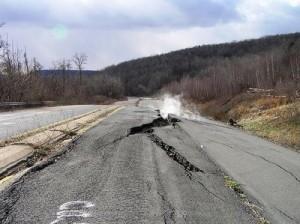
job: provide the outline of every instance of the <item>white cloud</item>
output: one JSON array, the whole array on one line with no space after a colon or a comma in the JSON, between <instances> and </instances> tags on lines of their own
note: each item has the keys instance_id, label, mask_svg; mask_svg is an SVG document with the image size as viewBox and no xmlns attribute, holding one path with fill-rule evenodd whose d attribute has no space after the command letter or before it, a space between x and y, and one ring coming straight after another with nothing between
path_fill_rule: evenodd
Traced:
<instances>
[{"instance_id":1,"label":"white cloud","mask_svg":"<svg viewBox=\"0 0 300 224\"><path fill-rule=\"evenodd\" d=\"M15 44L22 48L26 47L31 56L37 56L46 67L51 67L52 61L62 58L69 58L76 52L86 52L89 56L89 68L98 69L105 66L133 58L152 55L197 45L230 41L257 37L268 34L300 31L300 0L212 0L208 1L200 0L111 0L46 0L42 1L32 0L0 0L0 22L4 21L8 23L0 30L2 34L8 34Z\"/></svg>"},{"instance_id":2,"label":"white cloud","mask_svg":"<svg viewBox=\"0 0 300 224\"><path fill-rule=\"evenodd\" d=\"M255 28L257 32L261 35L265 35L300 31L300 23L298 22L300 19L300 0L266 0L262 1L256 0L241 0L237 7L238 12L244 15L245 19L244 24L246 26L251 26Z\"/></svg>"},{"instance_id":3,"label":"white cloud","mask_svg":"<svg viewBox=\"0 0 300 224\"><path fill-rule=\"evenodd\" d=\"M286 0L292 7L296 7L300 6L300 0Z\"/></svg>"},{"instance_id":4,"label":"white cloud","mask_svg":"<svg viewBox=\"0 0 300 224\"><path fill-rule=\"evenodd\" d=\"M158 27L163 26L167 27L190 26L210 26L220 22L226 22L238 18L235 9L236 0L227 0L227 4L214 0L187 0L183 1L179 0L120 0L47 0L40 1L32 0L1 0L0 5L0 19L23 23L29 23L41 26L45 26L61 24L72 28L77 27L93 27L94 29L111 28L123 28Z\"/></svg>"}]
</instances>

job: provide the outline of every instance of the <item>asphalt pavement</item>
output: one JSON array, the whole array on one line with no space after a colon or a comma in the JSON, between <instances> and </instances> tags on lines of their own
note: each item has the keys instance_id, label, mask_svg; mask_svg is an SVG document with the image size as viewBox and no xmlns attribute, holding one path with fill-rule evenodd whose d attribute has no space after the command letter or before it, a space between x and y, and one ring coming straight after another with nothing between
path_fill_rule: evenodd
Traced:
<instances>
[{"instance_id":1,"label":"asphalt pavement","mask_svg":"<svg viewBox=\"0 0 300 224\"><path fill-rule=\"evenodd\" d=\"M216 122L191 121L185 120L181 125L182 130L186 131L197 144L202 144L204 150L225 172L230 174L236 181L242 185L244 190L250 195L257 199L264 207L265 212L269 219L273 223L291 223L296 224L300 223L300 154L291 150L262 139L239 130Z\"/></svg>"},{"instance_id":2,"label":"asphalt pavement","mask_svg":"<svg viewBox=\"0 0 300 224\"><path fill-rule=\"evenodd\" d=\"M13 136L24 132L33 129L37 128L76 116L82 114L92 111L100 107L97 105L74 105L70 106L45 107L38 108L12 111L4 112L0 112L0 140L6 139Z\"/></svg>"},{"instance_id":3,"label":"asphalt pavement","mask_svg":"<svg viewBox=\"0 0 300 224\"><path fill-rule=\"evenodd\" d=\"M72 150L61 158L55 163L39 171L33 172L26 176L13 186L0 194L0 221L4 224L30 224L109 223L196 223L229 224L252 223L257 223L257 220L232 190L224 186L224 174L195 143L190 137L179 129L162 123L152 124L153 120L157 119L157 112L147 108L129 106L113 115L94 128L84 134L76 143ZM154 124L162 127L154 127L154 132L149 131Z\"/></svg>"},{"instance_id":4,"label":"asphalt pavement","mask_svg":"<svg viewBox=\"0 0 300 224\"><path fill-rule=\"evenodd\" d=\"M53 164L29 174L11 187L0 193L0 224L82 224L165 223L169 224L178 223L213 224L258 223L258 219L234 191L224 185L224 175L229 175L238 181L249 195L249 199L254 201L264 215L273 223L299 223L299 170L299 154L221 123L202 118L193 121L179 117L180 122L169 123L159 118L156 109L160 103L152 100L139 102L139 107L132 105L126 107L105 120L78 139L70 152L64 155Z\"/></svg>"}]
</instances>

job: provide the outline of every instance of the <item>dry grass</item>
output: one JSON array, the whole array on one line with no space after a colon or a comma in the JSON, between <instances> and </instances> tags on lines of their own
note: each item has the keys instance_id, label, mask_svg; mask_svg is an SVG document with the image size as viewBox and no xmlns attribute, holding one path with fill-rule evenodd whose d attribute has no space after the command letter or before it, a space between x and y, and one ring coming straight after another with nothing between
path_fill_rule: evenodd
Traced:
<instances>
[{"instance_id":1,"label":"dry grass","mask_svg":"<svg viewBox=\"0 0 300 224\"><path fill-rule=\"evenodd\" d=\"M264 111L269 109L276 108L282 105L286 105L289 101L285 98L262 97L257 98L257 97L254 98L241 100L241 102L235 103L228 113L228 116L232 117L236 119L239 119L245 116L253 114L260 114L260 112Z\"/></svg>"},{"instance_id":2,"label":"dry grass","mask_svg":"<svg viewBox=\"0 0 300 224\"><path fill-rule=\"evenodd\" d=\"M239 184L234 180L228 176L224 176L225 186L235 191L236 193L243 194L242 190L241 189Z\"/></svg>"},{"instance_id":3,"label":"dry grass","mask_svg":"<svg viewBox=\"0 0 300 224\"><path fill-rule=\"evenodd\" d=\"M202 115L203 114L204 114L215 119L225 121L226 119L226 108L224 108L220 102L215 100L214 100L198 105L199 109Z\"/></svg>"},{"instance_id":4,"label":"dry grass","mask_svg":"<svg viewBox=\"0 0 300 224\"><path fill-rule=\"evenodd\" d=\"M288 145L296 149L296 150L300 150L300 102L295 102L284 105L278 106L271 108L252 113L248 113L241 117L240 122L244 127L245 129L250 131L258 135L269 139L275 142L282 144Z\"/></svg>"},{"instance_id":5,"label":"dry grass","mask_svg":"<svg viewBox=\"0 0 300 224\"><path fill-rule=\"evenodd\" d=\"M233 190L240 198L245 205L249 208L252 213L258 220L257 224L270 224L270 223L262 214L262 209L255 204L256 203L251 202L243 191L240 184L235 181L235 180L228 176L224 176L224 180L225 186Z\"/></svg>"},{"instance_id":6,"label":"dry grass","mask_svg":"<svg viewBox=\"0 0 300 224\"><path fill-rule=\"evenodd\" d=\"M275 97L257 96L246 94L242 94L230 99L215 100L200 105L201 113L216 119L227 122L230 117L236 120L247 130L257 135L268 139L277 143L289 146L300 152L300 101L291 101L286 98Z\"/></svg>"}]
</instances>

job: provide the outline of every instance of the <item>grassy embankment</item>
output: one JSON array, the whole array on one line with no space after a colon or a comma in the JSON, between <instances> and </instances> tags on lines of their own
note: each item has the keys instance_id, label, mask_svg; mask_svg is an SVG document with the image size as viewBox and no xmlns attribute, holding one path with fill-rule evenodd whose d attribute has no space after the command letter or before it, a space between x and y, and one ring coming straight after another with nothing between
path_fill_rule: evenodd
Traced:
<instances>
[{"instance_id":1,"label":"grassy embankment","mask_svg":"<svg viewBox=\"0 0 300 224\"><path fill-rule=\"evenodd\" d=\"M201 105L201 112L218 120L226 121L230 118L235 119L238 123L242 125L244 129L259 136L266 138L274 142L288 146L300 152L300 100L292 101L285 98L264 96L255 96L247 94L243 94L233 98L230 100L211 101Z\"/></svg>"}]
</instances>

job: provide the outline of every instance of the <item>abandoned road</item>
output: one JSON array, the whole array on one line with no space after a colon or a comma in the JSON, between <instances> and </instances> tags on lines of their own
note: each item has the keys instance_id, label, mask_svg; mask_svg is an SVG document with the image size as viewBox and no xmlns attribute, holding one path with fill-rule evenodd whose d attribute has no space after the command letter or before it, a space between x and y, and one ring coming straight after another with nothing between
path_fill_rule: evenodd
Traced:
<instances>
[{"instance_id":1,"label":"abandoned road","mask_svg":"<svg viewBox=\"0 0 300 224\"><path fill-rule=\"evenodd\" d=\"M237 195L234 191L224 185L224 171L238 181L249 194L257 199L262 212L273 223L299 223L300 217L298 210L300 206L299 164L299 155L288 150L220 123L204 119L193 121L182 118L173 118L171 123L159 117L152 100L144 100L139 107L133 105L127 106L86 133L76 142L71 151L64 155L55 163L35 172L31 172L11 187L0 193L0 224L79 224L156 223L201 223L222 224L259 223L258 219L251 210Z\"/></svg>"},{"instance_id":2,"label":"abandoned road","mask_svg":"<svg viewBox=\"0 0 300 224\"><path fill-rule=\"evenodd\" d=\"M19 110L7 112L0 112L0 140L2 140L24 132L33 129L37 128L56 122L63 120L82 114L92 111L100 107L97 105L74 105L70 106L45 107L38 108Z\"/></svg>"}]
</instances>

